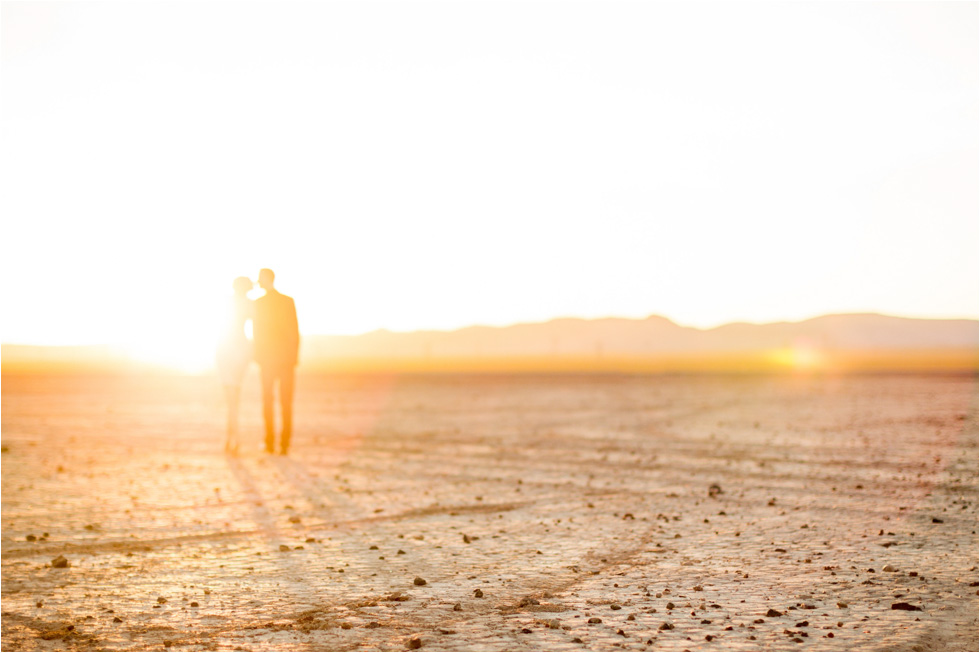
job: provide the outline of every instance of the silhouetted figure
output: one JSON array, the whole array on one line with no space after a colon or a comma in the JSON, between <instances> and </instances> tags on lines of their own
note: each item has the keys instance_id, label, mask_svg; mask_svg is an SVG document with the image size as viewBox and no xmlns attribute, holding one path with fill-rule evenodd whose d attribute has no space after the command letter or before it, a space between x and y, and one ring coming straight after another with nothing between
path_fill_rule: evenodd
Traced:
<instances>
[{"instance_id":1,"label":"silhouetted figure","mask_svg":"<svg viewBox=\"0 0 980 653\"><path fill-rule=\"evenodd\" d=\"M216 359L216 368L224 390L227 406L227 430L225 446L226 453L237 454L239 449L238 429L238 417L242 382L252 357L252 348L245 331L245 323L253 316L253 303L245 296L253 286L253 282L246 277L237 277L232 284L234 294L230 303L227 317L218 347Z\"/></svg>"},{"instance_id":2,"label":"silhouetted figure","mask_svg":"<svg viewBox=\"0 0 980 653\"><path fill-rule=\"evenodd\" d=\"M288 452L292 427L292 404L295 370L298 358L299 336L297 317L293 299L278 292L274 287L274 273L268 269L261 269L257 283L265 290L265 295L256 300L253 322L254 357L261 369L263 412L266 432L265 439L266 451L274 454L275 436L275 417L274 413L275 385L278 379L282 421L280 453L284 455Z\"/></svg>"}]
</instances>

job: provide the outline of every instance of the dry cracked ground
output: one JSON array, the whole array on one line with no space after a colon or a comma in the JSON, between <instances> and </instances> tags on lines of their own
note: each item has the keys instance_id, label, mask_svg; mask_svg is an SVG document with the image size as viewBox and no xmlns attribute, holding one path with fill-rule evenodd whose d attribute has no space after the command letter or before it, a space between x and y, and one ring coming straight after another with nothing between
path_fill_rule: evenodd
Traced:
<instances>
[{"instance_id":1,"label":"dry cracked ground","mask_svg":"<svg viewBox=\"0 0 980 653\"><path fill-rule=\"evenodd\" d=\"M288 457L262 455L255 379L250 377L242 412L247 447L237 459L222 454L222 404L212 378L7 376L2 381L2 645L4 650L607 650L977 650L978 593L977 376L744 377L668 376L301 377L298 382L296 442Z\"/></svg>"}]
</instances>

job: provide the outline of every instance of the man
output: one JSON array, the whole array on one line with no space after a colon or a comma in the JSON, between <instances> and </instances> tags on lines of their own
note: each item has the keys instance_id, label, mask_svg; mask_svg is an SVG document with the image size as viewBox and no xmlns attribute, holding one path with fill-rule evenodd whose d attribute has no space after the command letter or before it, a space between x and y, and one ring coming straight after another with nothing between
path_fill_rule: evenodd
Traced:
<instances>
[{"instance_id":1,"label":"man","mask_svg":"<svg viewBox=\"0 0 980 653\"><path fill-rule=\"evenodd\" d=\"M269 269L261 269L257 281L266 294L255 301L253 327L254 356L261 369L263 412L265 424L265 447L267 453L275 453L275 412L274 407L275 385L278 380L282 420L280 453L286 456L289 447L292 427L292 400L296 365L298 360L299 332L294 300L278 292L274 287L275 274Z\"/></svg>"}]
</instances>

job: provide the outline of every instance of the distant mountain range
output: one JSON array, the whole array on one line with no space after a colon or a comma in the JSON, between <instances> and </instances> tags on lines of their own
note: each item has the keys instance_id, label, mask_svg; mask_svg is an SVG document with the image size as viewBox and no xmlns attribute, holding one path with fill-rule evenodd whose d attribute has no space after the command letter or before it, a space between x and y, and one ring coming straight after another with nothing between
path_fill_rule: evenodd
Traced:
<instances>
[{"instance_id":1,"label":"distant mountain range","mask_svg":"<svg viewBox=\"0 0 980 653\"><path fill-rule=\"evenodd\" d=\"M587 319L565 318L546 322L497 327L474 326L452 331L422 331L403 333L381 330L354 336L304 335L301 347L302 367L308 370L362 371L542 371L571 370L648 371L695 370L746 371L805 366L847 369L977 369L980 327L977 320L962 319L946 320L901 318L874 314L826 315L804 321L761 324L734 323L708 329L681 326L664 317ZM67 354L90 361L101 359L118 364L123 360L110 348L52 348L3 345L3 368L33 360L53 363Z\"/></svg>"},{"instance_id":2,"label":"distant mountain range","mask_svg":"<svg viewBox=\"0 0 980 653\"><path fill-rule=\"evenodd\" d=\"M546 322L497 327L474 326L452 331L423 331L400 333L381 330L355 336L306 336L303 341L303 357L315 360L340 357L369 358L452 358L582 356L646 356L663 354L726 353L776 350L789 347L852 351L969 348L978 347L978 320L936 320L893 317L875 314L847 314L823 316L799 322L783 322L764 324L734 323L708 329L681 326L664 317L651 316L643 320L616 318L586 320L573 318L556 319Z\"/></svg>"}]
</instances>

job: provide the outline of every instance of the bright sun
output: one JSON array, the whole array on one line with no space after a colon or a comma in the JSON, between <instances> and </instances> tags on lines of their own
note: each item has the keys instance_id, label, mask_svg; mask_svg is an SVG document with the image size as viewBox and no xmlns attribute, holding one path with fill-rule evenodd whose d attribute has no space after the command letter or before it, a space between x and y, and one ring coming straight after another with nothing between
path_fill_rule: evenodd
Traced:
<instances>
[{"instance_id":1,"label":"bright sun","mask_svg":"<svg viewBox=\"0 0 980 653\"><path fill-rule=\"evenodd\" d=\"M208 324L208 320L203 320L183 328L161 328L152 332L144 332L139 339L128 342L124 347L127 357L136 362L162 367L174 371L191 374L201 374L213 370L217 340L216 336L217 330L213 324Z\"/></svg>"},{"instance_id":2,"label":"bright sun","mask_svg":"<svg viewBox=\"0 0 980 653\"><path fill-rule=\"evenodd\" d=\"M187 374L200 374L214 371L216 351L221 338L225 336L230 314L231 296L223 296L217 299L203 294L183 296L184 306L180 312L172 312L162 316L161 320L141 330L123 345L125 355L132 361ZM249 292L249 298L253 300L262 295L260 289ZM245 323L245 336L251 339L251 323Z\"/></svg>"}]
</instances>

